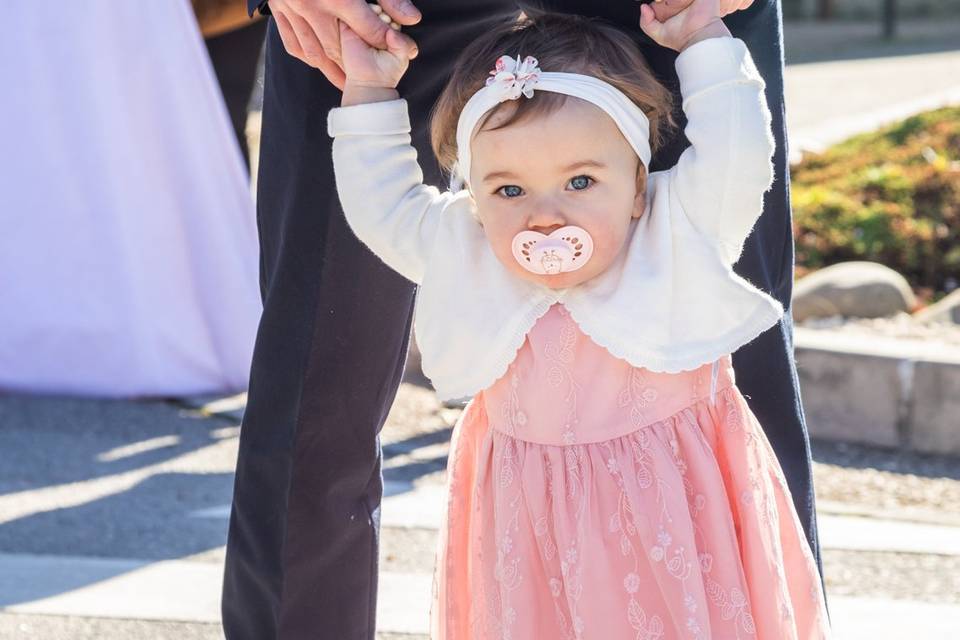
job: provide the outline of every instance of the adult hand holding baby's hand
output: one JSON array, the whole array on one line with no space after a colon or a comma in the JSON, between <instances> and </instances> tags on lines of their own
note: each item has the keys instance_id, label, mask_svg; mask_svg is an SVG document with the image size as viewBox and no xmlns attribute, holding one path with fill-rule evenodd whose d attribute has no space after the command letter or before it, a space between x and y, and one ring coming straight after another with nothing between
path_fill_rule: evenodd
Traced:
<instances>
[{"instance_id":1,"label":"adult hand holding baby's hand","mask_svg":"<svg viewBox=\"0 0 960 640\"><path fill-rule=\"evenodd\" d=\"M658 0L654 3L641 5L640 28L658 44L674 50L680 51L701 40L713 37L727 36L731 34L720 18L734 11L749 7L755 0Z\"/></svg>"},{"instance_id":2,"label":"adult hand holding baby's hand","mask_svg":"<svg viewBox=\"0 0 960 640\"><path fill-rule=\"evenodd\" d=\"M342 58L339 23L344 22L366 42L375 47L386 48L387 33L398 34L373 11L365 0L269 0L269 6L274 17L284 47L289 54L318 69L336 86L342 90L345 82L345 71ZM415 24L421 19L420 13L409 0L378 0L383 12L400 26ZM416 56L417 48L412 39L405 35L400 36L410 59Z\"/></svg>"}]
</instances>

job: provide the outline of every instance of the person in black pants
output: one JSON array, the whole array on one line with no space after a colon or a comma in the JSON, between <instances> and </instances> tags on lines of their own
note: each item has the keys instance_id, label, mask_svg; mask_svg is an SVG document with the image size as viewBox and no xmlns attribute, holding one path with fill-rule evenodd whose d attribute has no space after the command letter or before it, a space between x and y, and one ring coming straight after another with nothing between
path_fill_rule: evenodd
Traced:
<instances>
[{"instance_id":1,"label":"person in black pants","mask_svg":"<svg viewBox=\"0 0 960 640\"><path fill-rule=\"evenodd\" d=\"M340 103L340 91L326 76L337 76L329 59L310 57L323 74L287 52L298 47L291 34L314 39L313 31L279 13L268 25L258 199L263 313L254 354L247 409L241 430L222 599L223 627L228 640L324 638L373 640L375 633L379 525L382 481L379 433L400 384L410 330L415 286L387 267L353 236L343 217L334 183L326 113ZM788 311L781 322L732 356L737 380L777 454L821 575L809 446L794 363L790 312L793 253L783 98L782 20L779 0L740 1L745 8L724 18L731 32L746 43L764 79L776 142L774 187L765 195L764 210L735 268L738 273L780 301ZM428 114L461 47L492 23L524 11L547 10L602 17L633 35L657 74L679 97L673 51L656 46L639 28L639 4L634 0L524 0L420 0L421 21L403 28L420 50L398 88L410 105L414 142L428 184L446 185L429 150ZM673 165L688 142L681 132L652 159L651 172ZM270 10L264 0L250 0L251 9ZM274 0L281 9L295 2Z\"/></svg>"}]
</instances>

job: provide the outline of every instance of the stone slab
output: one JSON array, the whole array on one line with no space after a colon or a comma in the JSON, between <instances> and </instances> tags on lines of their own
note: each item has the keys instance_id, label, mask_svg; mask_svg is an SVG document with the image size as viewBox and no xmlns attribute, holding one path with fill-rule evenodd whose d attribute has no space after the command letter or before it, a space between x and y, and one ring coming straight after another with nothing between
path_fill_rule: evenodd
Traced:
<instances>
[{"instance_id":1,"label":"stone slab","mask_svg":"<svg viewBox=\"0 0 960 640\"><path fill-rule=\"evenodd\" d=\"M923 452L960 454L960 364L917 362L914 369L913 401L911 414L911 427L909 431L909 444L912 449Z\"/></svg>"},{"instance_id":2,"label":"stone slab","mask_svg":"<svg viewBox=\"0 0 960 640\"><path fill-rule=\"evenodd\" d=\"M802 398L811 436L890 447L906 447L923 452L960 455L960 347L927 340L885 337L842 331L817 330L799 327L795 331L795 351Z\"/></svg>"},{"instance_id":3,"label":"stone slab","mask_svg":"<svg viewBox=\"0 0 960 640\"><path fill-rule=\"evenodd\" d=\"M899 367L900 360L895 358L797 346L796 359L807 426L811 436L834 440L865 443L879 446L894 447L900 444L899 423L901 400L901 373Z\"/></svg>"}]
</instances>

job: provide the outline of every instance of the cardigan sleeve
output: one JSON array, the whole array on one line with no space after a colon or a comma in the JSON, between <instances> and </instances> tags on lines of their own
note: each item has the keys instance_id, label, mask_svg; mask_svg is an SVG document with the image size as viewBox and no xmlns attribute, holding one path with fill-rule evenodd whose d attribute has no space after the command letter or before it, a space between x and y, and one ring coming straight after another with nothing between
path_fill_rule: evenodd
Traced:
<instances>
[{"instance_id":1,"label":"cardigan sleeve","mask_svg":"<svg viewBox=\"0 0 960 640\"><path fill-rule=\"evenodd\" d=\"M448 192L440 193L435 187L423 185L423 173L417 161L417 152L411 144L409 116L405 99L334 108L328 113L328 133L334 138L332 154L337 190L347 222L357 237L390 267L411 281L421 284L426 259L437 231L440 217L455 197Z\"/></svg>"},{"instance_id":2,"label":"cardigan sleeve","mask_svg":"<svg viewBox=\"0 0 960 640\"><path fill-rule=\"evenodd\" d=\"M694 227L716 241L724 261L731 265L738 259L744 243L763 209L763 195L771 186L774 174L772 160L775 144L770 125L771 117L764 94L765 85L743 41L729 36L700 41L679 54L676 65L687 123L684 131L691 144L681 155L671 174L671 188L683 211Z\"/></svg>"}]
</instances>

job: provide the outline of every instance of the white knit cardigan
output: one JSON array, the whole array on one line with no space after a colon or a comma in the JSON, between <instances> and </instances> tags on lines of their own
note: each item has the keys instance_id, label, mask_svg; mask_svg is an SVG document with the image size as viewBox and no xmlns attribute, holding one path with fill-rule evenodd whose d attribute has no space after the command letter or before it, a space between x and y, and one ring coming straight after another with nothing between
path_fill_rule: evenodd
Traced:
<instances>
[{"instance_id":1,"label":"white knit cardigan","mask_svg":"<svg viewBox=\"0 0 960 640\"><path fill-rule=\"evenodd\" d=\"M736 350L779 321L784 311L780 303L731 271L762 208L762 196L773 180L772 154L774 146L763 82L743 41L725 36L704 40L685 49L675 61L688 123L684 131L691 144L671 169L649 174L645 213L632 221L626 245L612 265L593 279L569 289L555 290L513 276L495 257L475 216L469 192L442 192L424 184L411 139L407 105L403 99L331 109L328 116L337 189L348 223L359 238L390 267L419 285L414 333L422 354L422 367L442 400L466 398L488 387L505 373L533 324L553 304L561 301L586 335L617 357L653 371L674 372L695 368Z\"/></svg>"}]
</instances>

